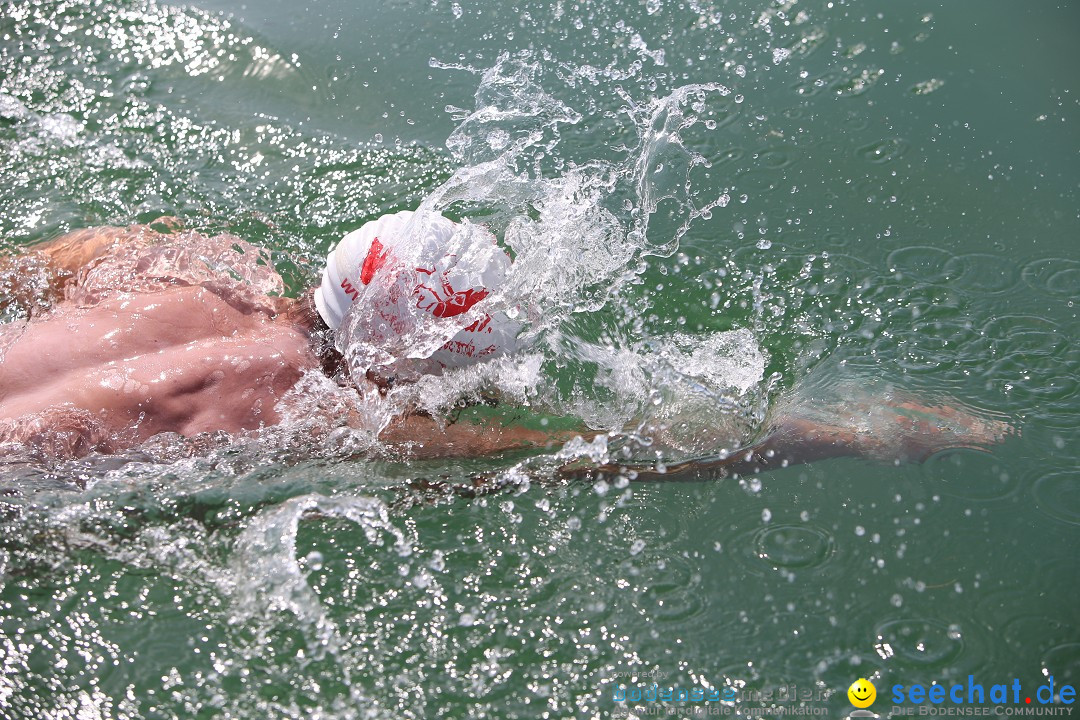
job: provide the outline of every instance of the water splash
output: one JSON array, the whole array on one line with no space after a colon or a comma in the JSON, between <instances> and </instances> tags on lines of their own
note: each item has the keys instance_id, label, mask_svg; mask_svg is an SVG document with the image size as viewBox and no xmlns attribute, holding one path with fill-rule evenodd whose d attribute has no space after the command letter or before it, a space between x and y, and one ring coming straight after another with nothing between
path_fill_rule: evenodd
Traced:
<instances>
[{"instance_id":1,"label":"water splash","mask_svg":"<svg viewBox=\"0 0 1080 720\"><path fill-rule=\"evenodd\" d=\"M603 142L578 163L582 144L588 146L609 129L603 126L570 134L584 117L539 86L544 66L524 52L517 59L504 54L495 65L481 74L476 97L476 109L465 115L446 143L462 167L425 198L422 208L477 214L503 236L516 261L504 294L535 298L535 304L574 311L598 310L628 282L640 275L642 257L671 254L692 223L725 202L721 194L705 198L691 176L695 168L709 166L709 161L688 142L693 129L704 130L712 102L731 93L721 84L692 84L677 89L669 95L638 103L621 90L624 106L614 114L638 139L633 148L619 140ZM485 141L494 135L501 139L497 144ZM650 221L660 225L650 234Z\"/></svg>"},{"instance_id":2,"label":"water splash","mask_svg":"<svg viewBox=\"0 0 1080 720\"><path fill-rule=\"evenodd\" d=\"M340 630L328 616L319 598L310 587L297 557L297 534L300 522L306 516L316 515L347 520L357 525L370 545L378 547L385 545L384 534L389 534L399 555L410 554L410 541L389 520L387 506L380 500L364 497L329 498L309 495L292 499L252 520L235 542L231 571L220 578L232 599L233 622L244 624L256 619L264 623L278 613L288 613L299 622L308 641L309 655L317 660L327 653L339 653L343 645Z\"/></svg>"},{"instance_id":3,"label":"water splash","mask_svg":"<svg viewBox=\"0 0 1080 720\"><path fill-rule=\"evenodd\" d=\"M513 57L504 53L491 68L474 72L480 77L473 111L450 108L460 122L446 143L460 167L422 201L416 223L429 211L467 217L498 235L514 260L503 282L484 302L483 312L499 312L527 322L518 342L526 349L518 358L544 357L546 373L526 372L533 384L515 394L540 400L543 407L564 410L569 407L592 426L621 431L628 423L660 431L675 417L683 431L714 424L718 414L733 415L739 399L763 379L764 356L749 331L715 335L694 351L689 335L633 338L645 309L629 290L642 283L651 256L671 256L693 223L730 201L728 193L709 190L696 175L712 166L701 149L702 135L716 130L712 117L731 90L718 83L685 85L664 96L637 102L621 88L622 108L612 115L622 127L615 141L603 139L609 129L583 127L585 117L543 85L553 81L543 63L525 51ZM602 401L560 391L550 373L569 361L585 363L604 397ZM443 410L476 390L475 381L450 373L434 387L423 382L426 410ZM408 339L408 350L420 357L443 342L450 331L422 319ZM575 328L583 318L605 313L608 323L600 340ZM366 335L352 327L338 341L346 348L366 348ZM469 263L469 224L454 244L460 262ZM704 387L697 404L678 397L677 388L691 396ZM666 416L644 410L662 404ZM372 354L364 349L353 354L365 360ZM657 402L661 384L666 387L664 400ZM416 391L400 394L416 399ZM354 373L369 366L353 365ZM467 313L460 324L474 320Z\"/></svg>"}]
</instances>

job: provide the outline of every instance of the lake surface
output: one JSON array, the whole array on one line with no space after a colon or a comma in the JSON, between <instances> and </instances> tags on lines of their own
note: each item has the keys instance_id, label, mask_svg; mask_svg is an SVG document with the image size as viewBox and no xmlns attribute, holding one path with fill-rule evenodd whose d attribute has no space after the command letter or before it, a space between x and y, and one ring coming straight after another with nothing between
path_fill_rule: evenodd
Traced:
<instances>
[{"instance_id":1,"label":"lake surface","mask_svg":"<svg viewBox=\"0 0 1080 720\"><path fill-rule=\"evenodd\" d=\"M1011 422L1020 432L989 452L945 451L919 466L837 458L747 478L652 484L539 482L557 452L462 461L348 458L340 446L302 453L267 442L208 443L204 451L54 464L6 463L0 482L0 717L23 718L608 718L695 703L615 701L616 688L698 688L739 693L737 701L711 704L734 716L783 717L794 709L846 717L848 685L861 676L877 685L876 713L888 715L892 685L1020 682L1024 689L1080 682L1080 320L1080 7L1074 3L829 1L457 2L62 2L44 0L0 5L0 233L8 250L82 227L176 217L189 228L232 232L270 251L294 293L315 281L328 248L367 219L427 202L490 225L517 258L516 289L530 299L531 347L489 380L520 399L474 415L490 422L607 429L645 415L686 419L687 434L730 420L751 437L778 402L867 407L901 395L970 408ZM507 491L474 499L407 490L417 478L462 483L479 472L508 481ZM469 390L449 377L440 386L450 400ZM790 702L778 693L793 686L814 697Z\"/></svg>"}]
</instances>

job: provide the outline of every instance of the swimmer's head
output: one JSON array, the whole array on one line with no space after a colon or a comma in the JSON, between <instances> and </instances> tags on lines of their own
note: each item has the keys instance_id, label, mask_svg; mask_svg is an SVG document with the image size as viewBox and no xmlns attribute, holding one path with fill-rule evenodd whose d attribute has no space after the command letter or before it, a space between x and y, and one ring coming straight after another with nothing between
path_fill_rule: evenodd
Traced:
<instances>
[{"instance_id":1,"label":"swimmer's head","mask_svg":"<svg viewBox=\"0 0 1080 720\"><path fill-rule=\"evenodd\" d=\"M313 296L319 315L337 334L337 344L353 364L393 378L414 379L423 374L440 374L445 368L461 367L512 351L521 325L500 312L485 312L485 301L504 281L511 260L497 245L494 237L478 225L454 223L436 212L403 212L385 215L346 235L329 253L321 284Z\"/></svg>"}]
</instances>

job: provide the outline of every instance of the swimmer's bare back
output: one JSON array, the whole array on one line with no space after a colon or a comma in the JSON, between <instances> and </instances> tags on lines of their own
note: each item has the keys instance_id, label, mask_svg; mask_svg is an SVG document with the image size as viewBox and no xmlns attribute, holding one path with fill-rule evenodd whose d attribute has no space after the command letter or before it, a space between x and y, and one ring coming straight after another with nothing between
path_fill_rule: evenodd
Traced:
<instances>
[{"instance_id":1,"label":"swimmer's bare back","mask_svg":"<svg viewBox=\"0 0 1080 720\"><path fill-rule=\"evenodd\" d=\"M51 286L32 288L37 297L12 296L6 299L30 304L30 319L6 349L0 368L0 416L6 441L26 444L34 451L49 457L80 456L93 451L114 452L134 446L159 432L168 431L189 435L216 429L234 433L276 423L275 402L315 362L305 335L283 323L276 322L271 301L259 306L233 301L203 286L177 281L145 282L90 298L75 298L89 267L100 276L112 270L107 265L128 257L110 252L120 245L153 242L156 233L148 228L102 228L74 233L30 251L35 260L46 263ZM41 294L50 294L51 308L41 301ZM131 281L134 272L116 274Z\"/></svg>"}]
</instances>

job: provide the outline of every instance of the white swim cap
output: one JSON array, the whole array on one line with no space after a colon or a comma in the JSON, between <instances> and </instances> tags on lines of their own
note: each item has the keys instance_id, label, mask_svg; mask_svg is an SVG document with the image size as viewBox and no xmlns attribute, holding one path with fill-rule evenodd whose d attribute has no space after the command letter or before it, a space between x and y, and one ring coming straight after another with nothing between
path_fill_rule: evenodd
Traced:
<instances>
[{"instance_id":1,"label":"white swim cap","mask_svg":"<svg viewBox=\"0 0 1080 720\"><path fill-rule=\"evenodd\" d=\"M329 254L321 285L315 292L315 305L324 322L338 333L338 345L353 365L412 380L422 373L438 374L447 368L460 367L514 350L521 325L500 312L484 314L481 302L503 282L512 261L486 229L469 223L457 224L434 212L402 212L383 216L346 235Z\"/></svg>"}]
</instances>

